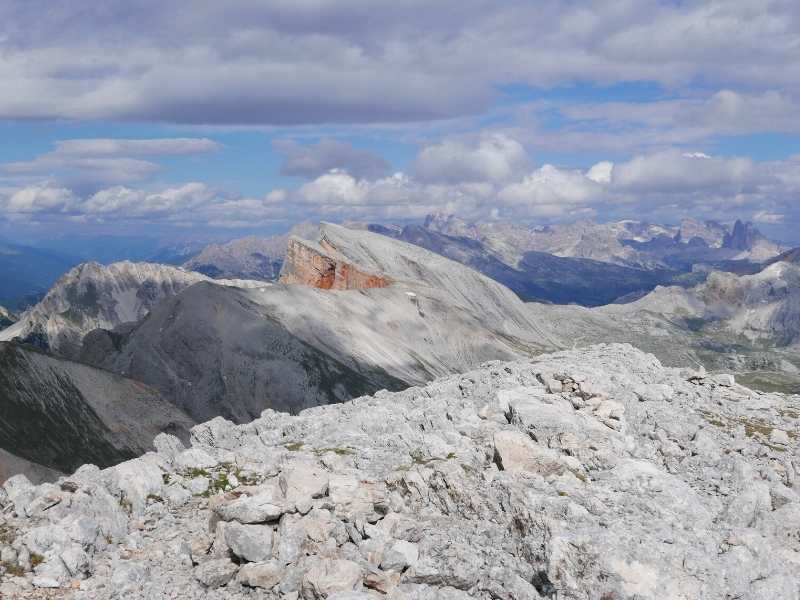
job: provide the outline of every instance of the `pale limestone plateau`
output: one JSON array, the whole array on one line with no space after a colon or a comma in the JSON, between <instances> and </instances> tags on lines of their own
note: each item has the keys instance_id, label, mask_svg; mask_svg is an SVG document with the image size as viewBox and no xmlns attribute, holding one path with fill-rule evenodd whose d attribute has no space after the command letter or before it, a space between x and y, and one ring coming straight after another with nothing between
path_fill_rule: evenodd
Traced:
<instances>
[{"instance_id":1,"label":"pale limestone plateau","mask_svg":"<svg viewBox=\"0 0 800 600\"><path fill-rule=\"evenodd\" d=\"M175 598L228 598L364 600L373 599L732 599L771 600L800 598L800 522L798 424L800 397L757 392L737 384L733 376L662 366L656 358L626 345L610 344L507 362L495 361L400 392L382 392L341 404L311 408L293 416L268 410L250 424L236 425L219 417L192 428L190 448L166 433L155 438L153 452L104 470L87 465L53 483L33 485L22 474L7 480L0 491L0 554L5 570L0 587L2 598L146 599Z\"/></svg>"}]
</instances>

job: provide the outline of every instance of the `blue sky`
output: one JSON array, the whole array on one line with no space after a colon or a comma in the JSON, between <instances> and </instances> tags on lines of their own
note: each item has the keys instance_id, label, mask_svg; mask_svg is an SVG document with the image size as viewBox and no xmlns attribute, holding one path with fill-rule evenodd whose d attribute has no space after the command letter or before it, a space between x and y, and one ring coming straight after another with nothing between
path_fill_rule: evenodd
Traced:
<instances>
[{"instance_id":1,"label":"blue sky","mask_svg":"<svg viewBox=\"0 0 800 600\"><path fill-rule=\"evenodd\" d=\"M575 3L564 0L494 3L482 0L377 3L358 0L195 3L189 12L181 1L77 2L57 7L48 2L10 0L0 8L0 76L14 93L0 97L0 237L28 239L66 232L132 232L176 237L230 237L244 233L280 231L304 219L401 221L419 219L431 211L453 212L470 219L505 218L535 224L584 219L638 218L672 223L684 217L752 220L775 236L798 242L800 158L800 11L791 1L661 2L653 0Z\"/></svg>"}]
</instances>

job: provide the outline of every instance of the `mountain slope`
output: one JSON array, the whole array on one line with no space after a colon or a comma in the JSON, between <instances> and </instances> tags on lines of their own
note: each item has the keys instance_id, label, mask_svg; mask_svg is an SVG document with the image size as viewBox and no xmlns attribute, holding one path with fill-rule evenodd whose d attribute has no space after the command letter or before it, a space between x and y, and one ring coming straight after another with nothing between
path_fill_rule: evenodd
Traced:
<instances>
[{"instance_id":1,"label":"mountain slope","mask_svg":"<svg viewBox=\"0 0 800 600\"><path fill-rule=\"evenodd\" d=\"M63 476L62 472L19 457L1 448L0 449L0 484L15 475L23 474L32 482L37 484L39 483L55 481L58 477Z\"/></svg>"},{"instance_id":2,"label":"mountain slope","mask_svg":"<svg viewBox=\"0 0 800 600\"><path fill-rule=\"evenodd\" d=\"M777 256L772 258L765 262L765 266L776 262L787 262L796 264L800 264L800 248L793 248L786 251Z\"/></svg>"},{"instance_id":3,"label":"mountain slope","mask_svg":"<svg viewBox=\"0 0 800 600\"><path fill-rule=\"evenodd\" d=\"M231 241L225 244L213 244L205 247L200 253L183 264L185 268L202 273L213 278L235 278L256 279L269 281L276 279L280 271L287 242L289 236L280 236L269 238L261 238L252 236Z\"/></svg>"},{"instance_id":4,"label":"mountain slope","mask_svg":"<svg viewBox=\"0 0 800 600\"><path fill-rule=\"evenodd\" d=\"M706 281L693 287L660 287L636 301L588 309L572 306L529 305L532 310L549 324L564 346L578 346L607 341L631 343L654 354L667 364L699 363L710 369L725 369L748 374L753 383L767 390L778 389L795 391L800 389L800 362L796 350L800 341L800 266L778 261L755 274L743 275L719 272L711 272Z\"/></svg>"},{"instance_id":5,"label":"mountain slope","mask_svg":"<svg viewBox=\"0 0 800 600\"><path fill-rule=\"evenodd\" d=\"M0 305L0 328L4 328L9 326L16 322L18 318L14 314L4 307Z\"/></svg>"},{"instance_id":6,"label":"mountain slope","mask_svg":"<svg viewBox=\"0 0 800 600\"><path fill-rule=\"evenodd\" d=\"M471 238L446 235L421 226L406 226L395 236L399 239L423 247L473 268L508 287L526 301L539 301L563 304L574 303L589 306L608 304L623 296L648 292L657 285L672 281L678 274L667 271L643 270L589 259L560 257L548 253L531 251L525 252L515 267L506 264L480 242Z\"/></svg>"},{"instance_id":7,"label":"mountain slope","mask_svg":"<svg viewBox=\"0 0 800 600\"><path fill-rule=\"evenodd\" d=\"M639 301L639 307L664 314L678 314L687 319L694 319L698 321L697 325L710 333L722 332L741 337L753 343L761 343L767 346L795 346L800 344L800 266L784 262L776 262L756 274L739 276L734 274L717 272L712 273L706 282L688 290L660 289Z\"/></svg>"},{"instance_id":8,"label":"mountain slope","mask_svg":"<svg viewBox=\"0 0 800 600\"><path fill-rule=\"evenodd\" d=\"M86 462L107 466L140 455L160 431L168 431L184 437L194 422L167 402L152 389L134 381L85 365L49 356L14 343L1 342L0 347L0 447L20 458L60 471L69 471Z\"/></svg>"},{"instance_id":9,"label":"mountain slope","mask_svg":"<svg viewBox=\"0 0 800 600\"><path fill-rule=\"evenodd\" d=\"M779 254L785 250L780 245L770 241L758 231L752 223L747 223L737 220L734 225L730 233L726 234L721 247L738 251L736 258L740 259L745 258L758 262L762 262L771 258Z\"/></svg>"},{"instance_id":10,"label":"mountain slope","mask_svg":"<svg viewBox=\"0 0 800 600\"><path fill-rule=\"evenodd\" d=\"M11 579L1 591L11 597L32 585L68 588L80 579L80 595L102 600L114 598L153 599L174 596L211 600L249 598L461 600L618 599L679 600L776 600L797 598L800 555L800 488L791 462L800 449L795 417L800 411L798 397L756 393L724 377L709 377L690 369L670 369L630 346L603 345L521 361L491 364L399 393L383 393L335 406L317 407L295 416L270 412L241 427L217 418L194 428L189 451L167 435L157 439L156 452L101 472L86 467L57 486L34 486L17 478L0 497L7 530L15 539L25 580ZM42 555L32 574L29 553Z\"/></svg>"},{"instance_id":11,"label":"mountain slope","mask_svg":"<svg viewBox=\"0 0 800 600\"><path fill-rule=\"evenodd\" d=\"M95 263L85 263L76 267L61 277L41 301L25 313L16 324L0 332L0 341L17 339L68 357L77 356L84 335L96 327L112 328L122 323L137 321L162 299L175 294L196 282L207 279L203 275L164 265L145 263L120 262L105 266Z\"/></svg>"},{"instance_id":12,"label":"mountain slope","mask_svg":"<svg viewBox=\"0 0 800 600\"><path fill-rule=\"evenodd\" d=\"M641 254L625 243L629 241L645 242L661 237L672 239L676 233L675 229L632 221L624 221L599 224L586 220L568 224L559 224L535 228L500 221L467 223L452 215L434 214L427 217L424 227L442 233L476 239L492 250L508 264L514 266L520 261L526 252L543 252L561 257L582 258L621 265L647 268L664 265L645 254Z\"/></svg>"},{"instance_id":13,"label":"mountain slope","mask_svg":"<svg viewBox=\"0 0 800 600\"><path fill-rule=\"evenodd\" d=\"M295 225L287 234L263 238L255 236L236 239L223 244L212 244L203 248L201 252L184 263L184 268L204 274L216 279L221 278L273 281L278 278L285 255L289 238L293 235L307 237L316 236L317 225L306 222Z\"/></svg>"},{"instance_id":14,"label":"mountain slope","mask_svg":"<svg viewBox=\"0 0 800 600\"><path fill-rule=\"evenodd\" d=\"M701 223L686 218L678 228L628 220L605 223L585 221L534 228L511 223L496 221L469 223L452 215L434 214L426 219L424 227L436 232L478 240L507 264L515 268L527 252L543 252L562 257L582 258L642 269L672 269L691 270L692 265L698 263L717 263L730 260L742 260L761 262L780 253L783 249L763 236L751 223L736 222L731 229L716 222Z\"/></svg>"},{"instance_id":15,"label":"mountain slope","mask_svg":"<svg viewBox=\"0 0 800 600\"><path fill-rule=\"evenodd\" d=\"M436 376L460 371L490 359L507 359L555 347L529 310L510 290L468 268L420 248L371 233L324 224L319 241L300 244L307 252L293 252L284 272L295 274L294 284L268 284L243 290L201 283L160 304L135 327L110 333L96 332L86 337L82 358L155 386L193 416L223 414L242 422L268 408L296 411L307 406L344 400L369 391L422 383ZM362 281L353 273L369 273L389 280L389 286L344 289L313 287L320 279L313 266L317 263L332 265L346 281Z\"/></svg>"},{"instance_id":16,"label":"mountain slope","mask_svg":"<svg viewBox=\"0 0 800 600\"><path fill-rule=\"evenodd\" d=\"M253 301L252 296L262 293L207 283L200 283L161 303L140 323L128 331L111 332L96 330L86 337L81 359L152 385L198 421L219 415L237 422L247 422L267 408L295 413L306 407L341 401L384 388L398 389L403 383L376 368L349 366L305 343L294 335L260 303Z\"/></svg>"}]
</instances>

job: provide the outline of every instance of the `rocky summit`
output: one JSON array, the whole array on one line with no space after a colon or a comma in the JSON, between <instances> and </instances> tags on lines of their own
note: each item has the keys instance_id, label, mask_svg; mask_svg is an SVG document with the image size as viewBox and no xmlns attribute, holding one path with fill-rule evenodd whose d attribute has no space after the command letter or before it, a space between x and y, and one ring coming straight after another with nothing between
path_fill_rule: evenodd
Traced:
<instances>
[{"instance_id":1,"label":"rocky summit","mask_svg":"<svg viewBox=\"0 0 800 600\"><path fill-rule=\"evenodd\" d=\"M489 362L473 370L399 392L382 392L345 403L311 408L295 416L268 410L250 424L239 425L217 418L192 428L190 448L166 433L155 438L155 451L104 470L88 465L55 482L34 486L22 474L8 479L0 492L0 558L3 563L1 597L98 599L227 598L365 600L372 599L731 599L771 600L800 598L800 506L799 397L751 391L729 376L661 366L656 358L626 345L599 345L515 362Z\"/></svg>"}]
</instances>

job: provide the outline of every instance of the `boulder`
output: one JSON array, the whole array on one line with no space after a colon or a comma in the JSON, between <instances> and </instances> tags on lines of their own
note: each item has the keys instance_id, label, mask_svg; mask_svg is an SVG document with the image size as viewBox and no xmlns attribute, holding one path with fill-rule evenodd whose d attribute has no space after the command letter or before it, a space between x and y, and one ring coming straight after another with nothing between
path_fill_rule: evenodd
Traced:
<instances>
[{"instance_id":1,"label":"boulder","mask_svg":"<svg viewBox=\"0 0 800 600\"><path fill-rule=\"evenodd\" d=\"M384 551L380 566L384 570L402 571L408 567L413 567L417 564L419 553L417 545L405 540L397 540L387 546L389 547Z\"/></svg>"},{"instance_id":2,"label":"boulder","mask_svg":"<svg viewBox=\"0 0 800 600\"><path fill-rule=\"evenodd\" d=\"M352 591L361 586L362 578L362 568L354 562L346 560L328 559L314 559L308 561L307 566L302 582L302 597L306 600L315 600L329 597L332 593Z\"/></svg>"},{"instance_id":3,"label":"boulder","mask_svg":"<svg viewBox=\"0 0 800 600\"><path fill-rule=\"evenodd\" d=\"M241 559L250 562L263 562L272 557L273 529L268 525L243 525L237 522L229 522L224 529L224 539L231 552Z\"/></svg>"},{"instance_id":4,"label":"boulder","mask_svg":"<svg viewBox=\"0 0 800 600\"><path fill-rule=\"evenodd\" d=\"M239 570L237 577L237 581L243 585L267 589L271 589L281 582L285 572L285 568L277 562L271 560L270 562L250 563L243 565Z\"/></svg>"},{"instance_id":5,"label":"boulder","mask_svg":"<svg viewBox=\"0 0 800 600\"><path fill-rule=\"evenodd\" d=\"M557 453L547 448L543 448L533 442L527 435L518 431L504 430L494 433L494 451L495 461L502 470L514 473L523 472L535 473L544 476L558 474L564 471L564 467Z\"/></svg>"},{"instance_id":6,"label":"boulder","mask_svg":"<svg viewBox=\"0 0 800 600\"><path fill-rule=\"evenodd\" d=\"M224 521L237 521L244 524L255 523L263 523L278 520L283 514L292 510L294 506L288 505L276 483L269 483L250 490L246 495L226 495L214 508L215 513Z\"/></svg>"},{"instance_id":7,"label":"boulder","mask_svg":"<svg viewBox=\"0 0 800 600\"><path fill-rule=\"evenodd\" d=\"M208 588L217 588L226 585L236 574L239 567L227 558L209 560L200 564L194 571L195 578Z\"/></svg>"}]
</instances>

